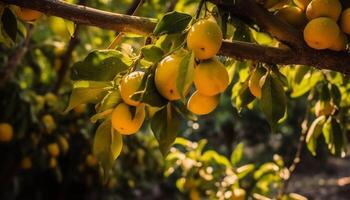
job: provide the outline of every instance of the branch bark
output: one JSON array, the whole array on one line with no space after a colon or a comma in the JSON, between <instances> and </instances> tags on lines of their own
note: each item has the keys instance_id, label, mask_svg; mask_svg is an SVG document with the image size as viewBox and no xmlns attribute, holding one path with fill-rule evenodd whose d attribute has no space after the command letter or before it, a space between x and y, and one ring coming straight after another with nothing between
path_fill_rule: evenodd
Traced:
<instances>
[{"instance_id":1,"label":"branch bark","mask_svg":"<svg viewBox=\"0 0 350 200\"><path fill-rule=\"evenodd\" d=\"M277 19L270 13L261 7L252 0L236 0L234 5L223 0L209 0L212 2L225 7L230 10L239 17L248 18L256 23L259 27L263 28L272 35L291 46L291 49L286 49L262 46L256 44L237 41L230 42L224 41L219 53L224 56L234 57L241 59L250 59L255 61L281 65L298 64L316 67L320 69L324 69L336 71L350 75L350 54L343 52L336 52L328 50L315 50L307 47L303 40L301 32ZM73 21L78 24L82 24L122 32L130 32L145 35L151 34L156 24L154 19L118 14L103 11L83 6L69 4L62 1L52 0L33 0L29 1L17 0L0 0L0 2L3 2L41 11L46 14L61 17Z\"/></svg>"},{"instance_id":2,"label":"branch bark","mask_svg":"<svg viewBox=\"0 0 350 200\"><path fill-rule=\"evenodd\" d=\"M67 19L72 21L78 24L99 27L105 29L113 30L119 32L132 32L137 34L146 35L152 32L155 26L154 19L120 14L113 13L100 10L92 8L85 6L70 4L63 1L53 0L29 0L31 1L23 0L0 0L0 2L17 5L23 7L39 11L44 13L47 15L52 15Z\"/></svg>"}]
</instances>

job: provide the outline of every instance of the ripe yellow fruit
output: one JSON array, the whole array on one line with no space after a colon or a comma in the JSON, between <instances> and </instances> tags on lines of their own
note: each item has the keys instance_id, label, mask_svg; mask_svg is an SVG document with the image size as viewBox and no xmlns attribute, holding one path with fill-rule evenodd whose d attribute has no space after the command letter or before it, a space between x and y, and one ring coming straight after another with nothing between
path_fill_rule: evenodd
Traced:
<instances>
[{"instance_id":1,"label":"ripe yellow fruit","mask_svg":"<svg viewBox=\"0 0 350 200\"><path fill-rule=\"evenodd\" d=\"M134 118L132 118L132 114L130 111L130 106L124 103L120 103L113 111L112 116L112 124L113 128L119 132L121 134L126 135L130 135L136 133L141 127L144 121L145 117L145 109L143 104L140 104L140 105L136 107L136 112Z\"/></svg>"},{"instance_id":2,"label":"ripe yellow fruit","mask_svg":"<svg viewBox=\"0 0 350 200\"><path fill-rule=\"evenodd\" d=\"M42 13L38 11L30 9L18 7L16 6L14 10L17 17L24 21L34 21L41 17L42 15Z\"/></svg>"},{"instance_id":3,"label":"ripe yellow fruit","mask_svg":"<svg viewBox=\"0 0 350 200\"><path fill-rule=\"evenodd\" d=\"M54 106L57 102L57 96L54 94L50 92L45 94L45 98L46 104L50 106Z\"/></svg>"},{"instance_id":4,"label":"ripe yellow fruit","mask_svg":"<svg viewBox=\"0 0 350 200\"><path fill-rule=\"evenodd\" d=\"M52 115L48 114L47 114L42 117L42 121L44 125L47 130L48 133L50 133L56 128L56 124L54 119L53 119Z\"/></svg>"},{"instance_id":5,"label":"ripe yellow fruit","mask_svg":"<svg viewBox=\"0 0 350 200\"><path fill-rule=\"evenodd\" d=\"M137 92L141 84L144 74L144 72L140 71L135 71L123 77L123 78L120 84L119 90L122 98L125 103L132 106L136 106L140 104L140 101L136 101L130 98L136 92Z\"/></svg>"},{"instance_id":6,"label":"ripe yellow fruit","mask_svg":"<svg viewBox=\"0 0 350 200\"><path fill-rule=\"evenodd\" d=\"M57 159L55 158L51 158L50 160L49 167L52 168L56 168L57 166Z\"/></svg>"},{"instance_id":7,"label":"ripe yellow fruit","mask_svg":"<svg viewBox=\"0 0 350 200\"><path fill-rule=\"evenodd\" d=\"M331 18L335 21L337 21L341 13L342 7L340 2L338 1L340 0L312 0L307 7L306 11L306 15L309 20L311 20L320 17L327 17Z\"/></svg>"},{"instance_id":8,"label":"ripe yellow fruit","mask_svg":"<svg viewBox=\"0 0 350 200\"><path fill-rule=\"evenodd\" d=\"M63 136L59 136L58 139L58 141L62 150L62 151L64 154L68 152L69 148L69 143L65 137Z\"/></svg>"},{"instance_id":9,"label":"ripe yellow fruit","mask_svg":"<svg viewBox=\"0 0 350 200\"><path fill-rule=\"evenodd\" d=\"M225 91L225 90L229 84L229 76L227 71L223 64L217 60L213 58L213 59L206 60L202 62L197 66L196 66L194 74L194 83L198 91L199 92L205 95L209 96L213 96Z\"/></svg>"},{"instance_id":10,"label":"ripe yellow fruit","mask_svg":"<svg viewBox=\"0 0 350 200\"><path fill-rule=\"evenodd\" d=\"M97 166L97 160L95 156L91 154L89 154L88 156L87 154L86 161L86 165L89 167L93 167Z\"/></svg>"},{"instance_id":11,"label":"ripe yellow fruit","mask_svg":"<svg viewBox=\"0 0 350 200\"><path fill-rule=\"evenodd\" d=\"M197 115L203 115L208 114L214 110L217 106L219 103L219 95L213 96L207 96L202 94L197 91L195 91L190 98L187 104L187 109L193 113Z\"/></svg>"},{"instance_id":12,"label":"ripe yellow fruit","mask_svg":"<svg viewBox=\"0 0 350 200\"><path fill-rule=\"evenodd\" d=\"M340 24L341 26L342 31L346 33L346 34L350 34L350 8L348 8L344 10L341 16Z\"/></svg>"},{"instance_id":13,"label":"ripe yellow fruit","mask_svg":"<svg viewBox=\"0 0 350 200\"><path fill-rule=\"evenodd\" d=\"M295 6L287 6L282 8L276 12L276 16L283 20L287 23L293 26L298 28L302 27L306 24L307 20L304 12L299 8Z\"/></svg>"},{"instance_id":14,"label":"ripe yellow fruit","mask_svg":"<svg viewBox=\"0 0 350 200\"><path fill-rule=\"evenodd\" d=\"M80 115L86 112L86 104L79 104L81 105L76 106L73 110L76 115Z\"/></svg>"},{"instance_id":15,"label":"ripe yellow fruit","mask_svg":"<svg viewBox=\"0 0 350 200\"><path fill-rule=\"evenodd\" d=\"M246 194L245 190L244 190L240 188L235 188L233 191L233 192L231 200L244 200L246 195Z\"/></svg>"},{"instance_id":16,"label":"ripe yellow fruit","mask_svg":"<svg viewBox=\"0 0 350 200\"><path fill-rule=\"evenodd\" d=\"M322 17L311 20L308 24L307 24L304 30L304 39L307 44L312 48L317 49L326 49L332 46L339 34L340 29L339 28L335 21L327 17Z\"/></svg>"},{"instance_id":17,"label":"ripe yellow fruit","mask_svg":"<svg viewBox=\"0 0 350 200\"><path fill-rule=\"evenodd\" d=\"M24 157L21 161L21 165L20 163L21 169L26 170L30 169L31 167L32 169L32 162L31 158L27 156L28 157Z\"/></svg>"},{"instance_id":18,"label":"ripe yellow fruit","mask_svg":"<svg viewBox=\"0 0 350 200\"><path fill-rule=\"evenodd\" d=\"M12 126L8 123L0 123L0 142L10 142L12 140L13 136L13 130Z\"/></svg>"},{"instance_id":19,"label":"ripe yellow fruit","mask_svg":"<svg viewBox=\"0 0 350 200\"><path fill-rule=\"evenodd\" d=\"M253 71L253 72L249 79L248 84L249 89L252 95L259 99L261 98L261 88L260 81L263 76L264 76L264 72L263 69L257 68Z\"/></svg>"},{"instance_id":20,"label":"ripe yellow fruit","mask_svg":"<svg viewBox=\"0 0 350 200\"><path fill-rule=\"evenodd\" d=\"M207 59L211 58L216 55L220 48L222 43L223 35L221 29L217 23L211 20L201 20L194 24L191 28L187 36L187 45L189 49L193 50L196 58L201 59Z\"/></svg>"},{"instance_id":21,"label":"ripe yellow fruit","mask_svg":"<svg viewBox=\"0 0 350 200\"><path fill-rule=\"evenodd\" d=\"M164 58L158 65L155 74L155 84L158 91L163 97L171 101L180 99L181 97L177 89L176 83L177 81L177 77L180 65L182 58L181 54L173 54ZM185 91L188 91L191 85L192 84L187 84L185 87Z\"/></svg>"},{"instance_id":22,"label":"ripe yellow fruit","mask_svg":"<svg viewBox=\"0 0 350 200\"><path fill-rule=\"evenodd\" d=\"M307 7L308 5L311 1L312 0L295 0L293 1L295 5L304 11Z\"/></svg>"},{"instance_id":23,"label":"ripe yellow fruit","mask_svg":"<svg viewBox=\"0 0 350 200\"><path fill-rule=\"evenodd\" d=\"M59 156L60 152L60 151L59 147L57 143L50 143L47 147L48 152L52 157L56 157Z\"/></svg>"},{"instance_id":24,"label":"ripe yellow fruit","mask_svg":"<svg viewBox=\"0 0 350 200\"><path fill-rule=\"evenodd\" d=\"M332 114L335 110L336 109L334 105L331 102L327 101L326 102L322 101L317 101L315 107L315 115L318 117L323 115L327 116Z\"/></svg>"},{"instance_id":25,"label":"ripe yellow fruit","mask_svg":"<svg viewBox=\"0 0 350 200\"><path fill-rule=\"evenodd\" d=\"M200 194L198 190L194 188L193 187L190 191L189 197L191 197L188 199L193 200L200 200L201 199Z\"/></svg>"},{"instance_id":26,"label":"ripe yellow fruit","mask_svg":"<svg viewBox=\"0 0 350 200\"><path fill-rule=\"evenodd\" d=\"M329 48L330 50L339 51L345 50L348 42L347 36L341 31L340 30L339 34L336 39L332 46Z\"/></svg>"}]
</instances>

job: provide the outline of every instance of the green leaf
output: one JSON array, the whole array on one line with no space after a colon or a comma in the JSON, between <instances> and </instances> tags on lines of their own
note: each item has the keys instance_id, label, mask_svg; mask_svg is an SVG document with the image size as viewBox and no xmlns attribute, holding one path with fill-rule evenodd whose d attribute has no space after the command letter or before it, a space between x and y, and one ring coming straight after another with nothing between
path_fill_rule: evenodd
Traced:
<instances>
[{"instance_id":1,"label":"green leaf","mask_svg":"<svg viewBox=\"0 0 350 200\"><path fill-rule=\"evenodd\" d=\"M307 147L313 156L317 155L316 154L317 142L317 140L321 133L324 124L326 119L325 116L321 116L314 120L309 129L307 133L306 139Z\"/></svg>"},{"instance_id":2,"label":"green leaf","mask_svg":"<svg viewBox=\"0 0 350 200\"><path fill-rule=\"evenodd\" d=\"M71 37L72 37L74 36L75 28L76 27L74 22L72 21L71 21L64 19L65 25L67 29L67 30Z\"/></svg>"},{"instance_id":3,"label":"green leaf","mask_svg":"<svg viewBox=\"0 0 350 200\"><path fill-rule=\"evenodd\" d=\"M123 144L122 137L119 133L115 132L113 128L112 129L111 121L109 120L105 120L98 128L96 131L93 144L93 152L96 157L101 165L103 169L104 173L104 180L106 181L108 177L108 173L109 171L112 167L114 161L119 155L122 149Z\"/></svg>"},{"instance_id":4,"label":"green leaf","mask_svg":"<svg viewBox=\"0 0 350 200\"><path fill-rule=\"evenodd\" d=\"M14 43L16 41L17 29L17 22L16 18L12 12L9 8L5 8L3 11L1 18L1 24L2 22L1 29L2 34L6 34Z\"/></svg>"},{"instance_id":5,"label":"green leaf","mask_svg":"<svg viewBox=\"0 0 350 200\"><path fill-rule=\"evenodd\" d=\"M238 144L235 148L231 155L231 163L234 165L232 166L237 166L237 164L241 161L243 154L243 149L244 145L242 142Z\"/></svg>"},{"instance_id":6,"label":"green leaf","mask_svg":"<svg viewBox=\"0 0 350 200\"><path fill-rule=\"evenodd\" d=\"M231 164L230 162L226 157L219 154L216 151L212 150L208 150L201 156L200 161L203 162L208 162L213 161L224 166L229 168L233 166Z\"/></svg>"},{"instance_id":7,"label":"green leaf","mask_svg":"<svg viewBox=\"0 0 350 200\"><path fill-rule=\"evenodd\" d=\"M103 98L101 102L97 108L97 113L93 116L92 116L90 120L94 123L101 119L103 119L109 116L111 116L110 115L115 107L122 101L122 99L120 95L119 90L110 90L112 91L108 91L104 98Z\"/></svg>"},{"instance_id":8,"label":"green leaf","mask_svg":"<svg viewBox=\"0 0 350 200\"><path fill-rule=\"evenodd\" d=\"M262 94L261 98L260 103L261 108L265 115L273 131L274 130L275 130L277 124L280 120L284 118L286 111L287 104L287 100L283 86L281 82L272 76L268 75L267 73L264 85L262 87Z\"/></svg>"},{"instance_id":9,"label":"green leaf","mask_svg":"<svg viewBox=\"0 0 350 200\"><path fill-rule=\"evenodd\" d=\"M330 88L331 96L332 100L335 105L339 107L341 102L341 94L340 90L338 86L334 84L331 84Z\"/></svg>"},{"instance_id":10,"label":"green leaf","mask_svg":"<svg viewBox=\"0 0 350 200\"><path fill-rule=\"evenodd\" d=\"M116 50L95 50L88 54L88 55L84 60L76 63L72 66L71 71L71 79L75 81L79 80L102 81L111 81L121 72L126 71L133 62L128 56Z\"/></svg>"},{"instance_id":11,"label":"green leaf","mask_svg":"<svg viewBox=\"0 0 350 200\"><path fill-rule=\"evenodd\" d=\"M164 54L163 50L160 48L154 45L147 45L143 47L142 47L141 51L144 57L144 59L153 63L158 63L163 58Z\"/></svg>"},{"instance_id":12,"label":"green leaf","mask_svg":"<svg viewBox=\"0 0 350 200\"><path fill-rule=\"evenodd\" d=\"M231 97L232 101L239 112L256 98L251 94L251 93L248 86L248 81L244 81L246 82L237 82L232 89L232 95Z\"/></svg>"},{"instance_id":13,"label":"green leaf","mask_svg":"<svg viewBox=\"0 0 350 200\"><path fill-rule=\"evenodd\" d=\"M340 123L334 118L332 116L331 121L331 127L330 131L333 136L333 140L331 145L328 145L328 147L331 153L336 156L339 157L343 157L346 155L347 149L347 140L345 132L341 129Z\"/></svg>"},{"instance_id":14,"label":"green leaf","mask_svg":"<svg viewBox=\"0 0 350 200\"><path fill-rule=\"evenodd\" d=\"M330 149L333 145L333 134L332 125L331 121L332 121L331 117L329 117L323 126L323 129L322 130L325 141L325 142L328 146Z\"/></svg>"},{"instance_id":15,"label":"green leaf","mask_svg":"<svg viewBox=\"0 0 350 200\"><path fill-rule=\"evenodd\" d=\"M309 91L313 88L314 88L317 83L321 80L322 80L322 73L318 71L308 71L308 72L304 74L302 73L303 71L304 70L300 69L300 73L298 73L299 70L296 71L296 74L293 82L292 89L291 97L295 98L299 97L303 95ZM301 74L302 75L297 75L297 74ZM295 80L296 78L297 80L297 81Z\"/></svg>"},{"instance_id":16,"label":"green leaf","mask_svg":"<svg viewBox=\"0 0 350 200\"><path fill-rule=\"evenodd\" d=\"M192 19L192 16L185 13L181 13L176 11L172 11L174 12L167 13L163 16L157 24L155 28L153 33L157 36L165 34L169 34L178 33L184 31L187 27L189 23Z\"/></svg>"},{"instance_id":17,"label":"green leaf","mask_svg":"<svg viewBox=\"0 0 350 200\"><path fill-rule=\"evenodd\" d=\"M166 107L161 110L157 112L151 120L151 128L155 137L158 141L160 150L164 157L165 156L166 156L170 148L174 142L178 133L180 129L181 121L181 116L175 111L170 103L166 105Z\"/></svg>"},{"instance_id":18,"label":"green leaf","mask_svg":"<svg viewBox=\"0 0 350 200\"><path fill-rule=\"evenodd\" d=\"M147 71L143 77L141 84L137 92L134 93L131 98L136 101L140 101L154 107L161 107L167 104L168 101L162 96L161 96L156 88L154 80L154 72L150 71L148 73Z\"/></svg>"},{"instance_id":19,"label":"green leaf","mask_svg":"<svg viewBox=\"0 0 350 200\"><path fill-rule=\"evenodd\" d=\"M100 106L98 108L98 112L102 112L109 109L114 108L122 101L119 90L115 89L114 90L110 90L103 99Z\"/></svg>"},{"instance_id":20,"label":"green leaf","mask_svg":"<svg viewBox=\"0 0 350 200\"><path fill-rule=\"evenodd\" d=\"M232 18L232 22L236 30L235 29L233 40L237 40L241 41L250 42L252 41L252 35L250 30L248 26L244 22L237 18Z\"/></svg>"},{"instance_id":21,"label":"green leaf","mask_svg":"<svg viewBox=\"0 0 350 200\"><path fill-rule=\"evenodd\" d=\"M194 53L191 51L184 55L183 59L181 60L180 65L177 76L176 85L177 89L179 92L182 100L184 101L185 95L187 91L190 87L193 82L194 76L194 67L195 63Z\"/></svg>"},{"instance_id":22,"label":"green leaf","mask_svg":"<svg viewBox=\"0 0 350 200\"><path fill-rule=\"evenodd\" d=\"M81 104L90 103L97 103L102 100L102 99L107 93L107 91L113 88L111 82L104 82L84 81L78 81L73 84L73 86L74 86L71 94L68 106L65 110L64 112L68 112L69 111L75 107Z\"/></svg>"},{"instance_id":23,"label":"green leaf","mask_svg":"<svg viewBox=\"0 0 350 200\"><path fill-rule=\"evenodd\" d=\"M242 166L236 169L236 174L237 172L238 179L241 179L245 177L255 169L255 165L253 164L248 164L243 166Z\"/></svg>"},{"instance_id":24,"label":"green leaf","mask_svg":"<svg viewBox=\"0 0 350 200\"><path fill-rule=\"evenodd\" d=\"M261 165L257 171L255 171L254 175L254 179L257 180L258 180L267 174L274 173L278 172L280 168L279 167L279 166L274 163L270 162L266 163L263 163L265 164Z\"/></svg>"}]
</instances>

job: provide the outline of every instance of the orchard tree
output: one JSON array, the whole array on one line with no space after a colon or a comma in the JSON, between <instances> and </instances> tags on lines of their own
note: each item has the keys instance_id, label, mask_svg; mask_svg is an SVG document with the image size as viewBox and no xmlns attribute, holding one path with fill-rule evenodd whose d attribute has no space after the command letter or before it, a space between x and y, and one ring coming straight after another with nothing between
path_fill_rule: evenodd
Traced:
<instances>
[{"instance_id":1,"label":"orchard tree","mask_svg":"<svg viewBox=\"0 0 350 200\"><path fill-rule=\"evenodd\" d=\"M8 59L0 78L0 85L5 85L16 71L16 67L28 49L31 31L37 20L45 16L55 16L64 21L71 38L66 51L62 55L62 62L54 92L58 95L68 70L73 87L66 113L82 104L91 103L95 104L95 114L91 117L91 121L98 124L93 145L93 152L103 168L106 177L123 148L123 137L133 137L143 127L150 127L165 158L174 143L185 146L189 152L197 151L182 138L177 138L178 133L182 131L182 120L200 120L201 116L211 113L218 105L223 95L231 95L232 104L239 113L244 109L260 108L270 126L271 132L276 132L288 118L288 104L295 99L307 96L305 115L301 124L300 142L294 159L289 167L284 167L280 158L275 157L275 164L266 165L261 171L277 168L274 172L284 181L277 198L294 198L290 196L283 196L290 176L299 162L303 145L315 156L322 137L331 154L342 157L346 156L347 136L349 125L349 93L350 55L348 51L348 37L350 33L350 3L342 0L203 0L196 2L196 11L191 13L172 11L178 1L169 1L169 10L158 19L136 16L138 11L146 1L136 1L126 15L91 8L83 5L86 1L80 0L76 5L64 1L42 0L0 0L1 12L1 42L9 47L16 46L15 51ZM82 25L93 26L118 32L108 48L92 50L80 61L70 64L73 49L79 44L79 31ZM234 153L231 162L223 162L226 167L234 170L238 175L236 162L241 156L241 145ZM129 49L123 47L122 38L140 38L143 44ZM9 124L0 124L0 140L8 140L13 133ZM228 196L237 199L243 199L246 192L235 185L236 190ZM58 155L59 148L53 144L48 147L50 154ZM198 199L200 195L193 187L190 193L192 199ZM171 151L169 156L175 161L180 153ZM204 152L205 157L211 156L219 159L220 155ZM182 179L178 183L191 184ZM251 166L244 166L249 172ZM22 39L18 42L18 34Z\"/></svg>"}]
</instances>

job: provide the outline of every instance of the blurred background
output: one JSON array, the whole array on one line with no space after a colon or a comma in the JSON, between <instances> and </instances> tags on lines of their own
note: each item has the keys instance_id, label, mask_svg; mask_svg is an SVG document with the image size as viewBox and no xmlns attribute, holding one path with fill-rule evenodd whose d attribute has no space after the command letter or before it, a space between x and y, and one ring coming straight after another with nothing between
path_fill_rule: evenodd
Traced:
<instances>
[{"instance_id":1,"label":"blurred background","mask_svg":"<svg viewBox=\"0 0 350 200\"><path fill-rule=\"evenodd\" d=\"M244 109L239 113L232 104L230 91L222 95L220 105L215 112L196 121L183 121L182 130L167 158L163 158L158 148L158 144L148 126L144 126L141 132L133 136L124 137L124 147L111 172L107 184L103 183L98 163L91 150L93 137L97 126L89 121L95 110L94 105L82 105L63 115L63 111L67 105L72 87L69 77L69 65L83 59L90 50L107 48L117 33L92 27L78 26L72 39L64 19L51 16L45 16L31 24L18 20L18 36L14 44L0 43L0 73L4 73L5 69L15 57L14 76L6 81L1 81L0 96L0 123L10 124L13 131L11 136L0 140L0 199L144 199L233 199L235 189L241 188L253 199L273 198L281 189L285 175L285 168L291 164L296 153L301 130L300 125L303 120L308 102L306 95L290 100L288 106L288 119L273 134L260 110L252 105L250 109ZM325 145L320 145L314 158L304 147L301 151L301 162L297 167L286 188L286 193L291 193L287 199L350 199L350 157L338 158L330 156ZM146 0L138 12L139 16L158 18L168 11L175 10L194 14L199 2L194 0ZM118 13L130 13L138 2L130 0L74 0L70 2ZM144 38L133 34L125 34L118 48L122 51L131 53L138 50L144 44ZM27 48L18 58L18 51ZM234 83L239 77L233 76Z\"/></svg>"}]
</instances>

